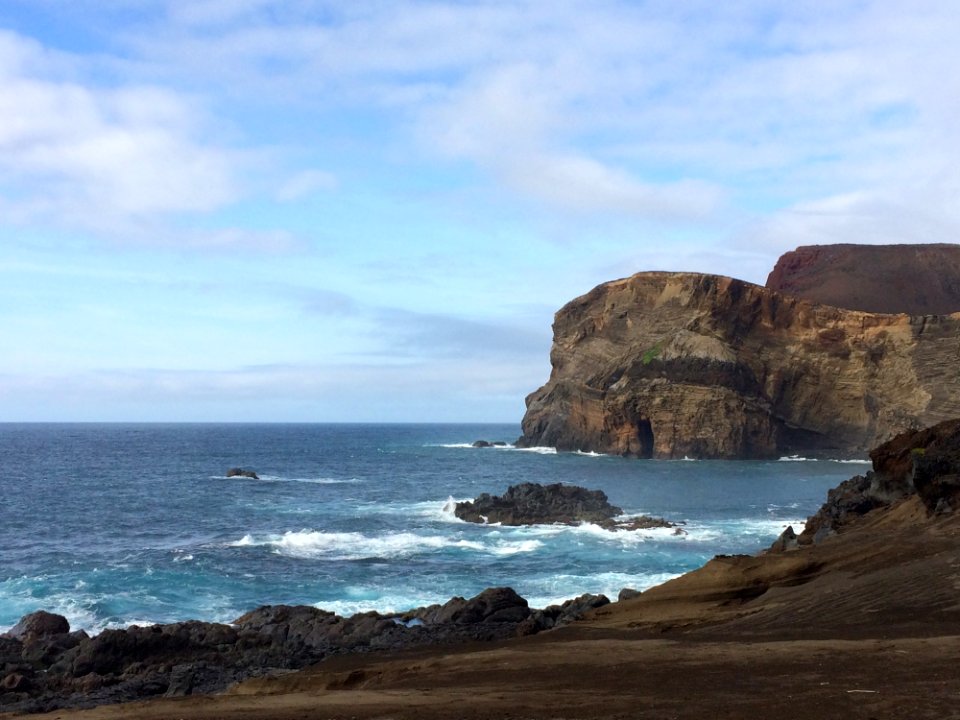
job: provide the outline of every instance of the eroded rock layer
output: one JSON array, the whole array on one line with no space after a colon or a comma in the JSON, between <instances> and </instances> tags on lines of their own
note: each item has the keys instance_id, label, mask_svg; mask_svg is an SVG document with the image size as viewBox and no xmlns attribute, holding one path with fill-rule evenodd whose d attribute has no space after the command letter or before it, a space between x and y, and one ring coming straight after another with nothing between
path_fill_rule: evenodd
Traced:
<instances>
[{"instance_id":1,"label":"eroded rock layer","mask_svg":"<svg viewBox=\"0 0 960 720\"><path fill-rule=\"evenodd\" d=\"M519 444L657 458L747 458L799 453L831 456L865 456L868 449L905 430L918 428L960 415L960 314L919 316L874 314L817 304L732 278L692 273L647 272L601 285L564 306L555 316L551 376L547 384L528 396Z\"/></svg>"}]
</instances>

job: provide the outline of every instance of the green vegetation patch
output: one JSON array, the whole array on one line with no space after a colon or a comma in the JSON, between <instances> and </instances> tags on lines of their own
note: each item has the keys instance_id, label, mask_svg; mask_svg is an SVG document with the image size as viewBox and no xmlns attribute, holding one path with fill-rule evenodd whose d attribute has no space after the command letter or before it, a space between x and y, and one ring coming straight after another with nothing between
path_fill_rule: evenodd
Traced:
<instances>
[{"instance_id":1,"label":"green vegetation patch","mask_svg":"<svg viewBox=\"0 0 960 720\"><path fill-rule=\"evenodd\" d=\"M658 357L662 350L662 342L658 342L651 348L644 353L641 359L641 361L644 366L648 365L657 357Z\"/></svg>"}]
</instances>

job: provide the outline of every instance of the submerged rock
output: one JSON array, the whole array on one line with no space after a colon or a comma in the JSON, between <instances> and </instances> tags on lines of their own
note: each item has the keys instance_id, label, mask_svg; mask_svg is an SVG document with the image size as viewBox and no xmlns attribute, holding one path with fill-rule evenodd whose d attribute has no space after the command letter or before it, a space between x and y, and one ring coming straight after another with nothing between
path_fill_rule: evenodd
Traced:
<instances>
[{"instance_id":1,"label":"submerged rock","mask_svg":"<svg viewBox=\"0 0 960 720\"><path fill-rule=\"evenodd\" d=\"M482 440L477 440L472 443L472 447L477 448L502 447L506 447L507 443L503 441L489 441L480 439Z\"/></svg>"}]
</instances>

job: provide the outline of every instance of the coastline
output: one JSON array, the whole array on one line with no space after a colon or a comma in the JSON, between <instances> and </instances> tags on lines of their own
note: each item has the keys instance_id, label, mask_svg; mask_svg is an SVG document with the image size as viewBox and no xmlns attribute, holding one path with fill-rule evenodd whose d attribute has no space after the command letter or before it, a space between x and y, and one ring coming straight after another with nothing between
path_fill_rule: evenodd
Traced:
<instances>
[{"instance_id":1,"label":"coastline","mask_svg":"<svg viewBox=\"0 0 960 720\"><path fill-rule=\"evenodd\" d=\"M919 499L914 496L853 520L831 540L788 553L714 558L702 568L629 599L591 611L579 622L531 637L376 654L352 654L329 658L312 668L243 682L221 695L166 699L25 717L106 720L116 718L429 718L541 717L614 718L639 717L777 717L801 707L821 718L898 717L909 707L912 717L951 717L956 708L955 670L960 657L960 612L955 603L960 519L956 514L928 517Z\"/></svg>"},{"instance_id":2,"label":"coastline","mask_svg":"<svg viewBox=\"0 0 960 720\"><path fill-rule=\"evenodd\" d=\"M872 452L873 470L837 485L799 535L787 530L769 550L758 555L720 555L693 571L612 605L587 595L547 615L534 612L510 588L500 588L394 618L368 613L345 619L312 608L264 607L242 617L234 628L194 622L102 633L77 651L62 627L50 630L45 618L4 644L51 666L43 676L23 677L25 693L32 683L48 682L50 692L79 692L92 709L55 709L50 718L170 717L195 718L376 717L641 717L659 713L692 718L723 708L718 717L777 717L787 709L786 698L811 704L818 717L897 717L903 707L917 708L914 717L949 717L957 699L954 667L960 658L960 606L956 602L960 561L960 474L960 420L897 437ZM185 696L116 705L116 689L137 690ZM260 677L225 677L225 667L253 668ZM295 648L317 650L316 656L290 654ZM58 686L56 667L70 677ZM411 644L413 635L430 642Z\"/></svg>"}]
</instances>

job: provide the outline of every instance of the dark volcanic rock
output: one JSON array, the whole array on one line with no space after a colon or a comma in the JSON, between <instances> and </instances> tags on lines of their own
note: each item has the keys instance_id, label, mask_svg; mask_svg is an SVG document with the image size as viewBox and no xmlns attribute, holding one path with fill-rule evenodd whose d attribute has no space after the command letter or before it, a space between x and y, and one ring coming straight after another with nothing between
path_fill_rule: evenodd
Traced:
<instances>
[{"instance_id":1,"label":"dark volcanic rock","mask_svg":"<svg viewBox=\"0 0 960 720\"><path fill-rule=\"evenodd\" d=\"M493 496L485 492L472 501L457 503L454 513L458 518L471 522L501 523L505 525L549 524L554 523L602 522L622 514L623 510L610 504L605 493L557 483L544 486L536 483L523 483L510 488L501 496Z\"/></svg>"},{"instance_id":2,"label":"dark volcanic rock","mask_svg":"<svg viewBox=\"0 0 960 720\"><path fill-rule=\"evenodd\" d=\"M65 617L42 610L38 610L25 616L4 635L21 641L29 635L41 637L66 634L70 632L69 623Z\"/></svg>"},{"instance_id":3,"label":"dark volcanic rock","mask_svg":"<svg viewBox=\"0 0 960 720\"><path fill-rule=\"evenodd\" d=\"M858 245L854 244L802 246L781 256L767 280L765 287L790 295L836 307L879 313L906 313L912 315L942 315L960 311L960 244Z\"/></svg>"},{"instance_id":4,"label":"dark volcanic rock","mask_svg":"<svg viewBox=\"0 0 960 720\"><path fill-rule=\"evenodd\" d=\"M442 606L436 616L435 622L451 622L461 625L481 623L517 623L525 619L530 613L527 601L509 587L489 588L466 602L461 598L455 598Z\"/></svg>"},{"instance_id":5,"label":"dark volcanic rock","mask_svg":"<svg viewBox=\"0 0 960 720\"><path fill-rule=\"evenodd\" d=\"M350 652L391 651L420 646L504 639L515 636L532 612L525 600L510 588L490 588L470 599L456 597L445 603L390 617L371 612L345 617L309 606L265 605L238 618L232 625L192 622L104 631L92 638L82 632L66 633L64 623L37 613L25 617L18 625L22 640L12 636L0 636L0 712L49 710L65 707L83 707L163 695L173 697L218 691L239 680L280 670L303 668L333 654ZM573 617L591 603L580 598L557 613L557 617ZM536 632L553 624L538 623L526 632Z\"/></svg>"},{"instance_id":6,"label":"dark volcanic rock","mask_svg":"<svg viewBox=\"0 0 960 720\"><path fill-rule=\"evenodd\" d=\"M559 605L552 605L540 610L533 611L517 629L517 635L530 635L542 631L562 626L583 618L584 613L590 610L607 605L611 601L604 595L585 594L576 598L570 599Z\"/></svg>"},{"instance_id":7,"label":"dark volcanic rock","mask_svg":"<svg viewBox=\"0 0 960 720\"><path fill-rule=\"evenodd\" d=\"M259 479L257 473L252 470L242 469L244 468L235 467L227 470L226 477L242 477L254 479Z\"/></svg>"}]
</instances>

